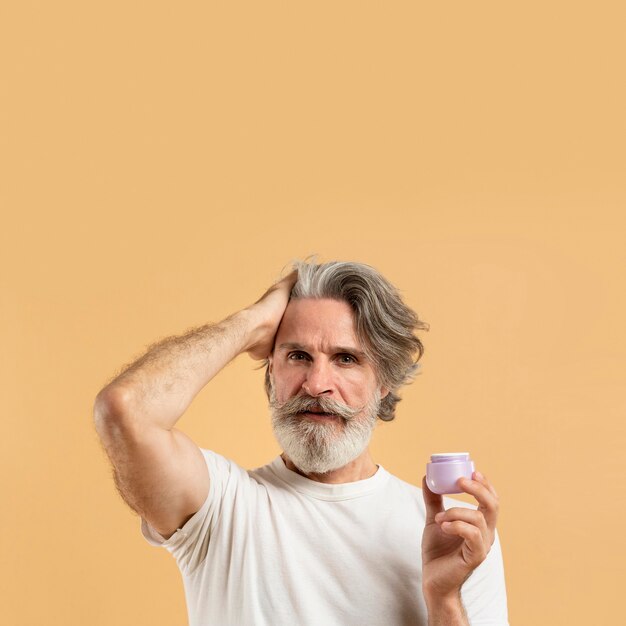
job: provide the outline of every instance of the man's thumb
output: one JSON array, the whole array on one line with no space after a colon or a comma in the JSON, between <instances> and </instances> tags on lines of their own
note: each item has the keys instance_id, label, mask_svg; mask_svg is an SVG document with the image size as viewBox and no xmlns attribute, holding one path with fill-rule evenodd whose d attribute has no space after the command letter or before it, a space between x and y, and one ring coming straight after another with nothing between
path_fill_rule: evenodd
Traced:
<instances>
[{"instance_id":1,"label":"man's thumb","mask_svg":"<svg viewBox=\"0 0 626 626\"><path fill-rule=\"evenodd\" d=\"M443 498L441 495L433 493L428 487L426 480L426 476L424 476L422 480L422 488L424 500L426 508L426 524L431 523L435 521L435 516L437 513L445 511L443 504Z\"/></svg>"}]
</instances>

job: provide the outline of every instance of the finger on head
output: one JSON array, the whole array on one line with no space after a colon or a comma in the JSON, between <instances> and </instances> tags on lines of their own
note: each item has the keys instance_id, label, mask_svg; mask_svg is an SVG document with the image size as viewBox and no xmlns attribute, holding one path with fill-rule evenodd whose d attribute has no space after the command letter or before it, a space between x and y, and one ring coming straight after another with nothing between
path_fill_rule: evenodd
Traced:
<instances>
[{"instance_id":1,"label":"finger on head","mask_svg":"<svg viewBox=\"0 0 626 626\"><path fill-rule=\"evenodd\" d=\"M291 289L297 281L298 277L298 270L294 268L286 274L286 268L283 268L280 275L276 280L273 286L276 287L282 285L288 285Z\"/></svg>"},{"instance_id":2,"label":"finger on head","mask_svg":"<svg viewBox=\"0 0 626 626\"><path fill-rule=\"evenodd\" d=\"M296 281L297 283L298 275L298 271L297 269L293 269L285 278L285 280L287 280L293 285Z\"/></svg>"},{"instance_id":3,"label":"finger on head","mask_svg":"<svg viewBox=\"0 0 626 626\"><path fill-rule=\"evenodd\" d=\"M276 284L289 280L296 280L298 272L295 263L291 263L283 266L274 282Z\"/></svg>"}]
</instances>

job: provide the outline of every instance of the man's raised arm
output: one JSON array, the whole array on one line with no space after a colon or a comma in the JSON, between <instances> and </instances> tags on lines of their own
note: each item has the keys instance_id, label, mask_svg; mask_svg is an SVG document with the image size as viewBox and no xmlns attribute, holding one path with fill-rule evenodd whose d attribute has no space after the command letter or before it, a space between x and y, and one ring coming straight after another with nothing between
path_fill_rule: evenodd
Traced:
<instances>
[{"instance_id":1,"label":"man's raised arm","mask_svg":"<svg viewBox=\"0 0 626 626\"><path fill-rule=\"evenodd\" d=\"M151 346L148 351L99 392L94 403L94 419L96 428L114 468L115 482L124 500L165 537L170 535L200 508L208 493L209 477L203 457L197 445L174 426L203 387L237 355L246 352L254 359L263 359L269 354L297 275L294 271L274 285L254 304L232 315L218 324L199 327L181 336L167 338Z\"/></svg>"}]
</instances>

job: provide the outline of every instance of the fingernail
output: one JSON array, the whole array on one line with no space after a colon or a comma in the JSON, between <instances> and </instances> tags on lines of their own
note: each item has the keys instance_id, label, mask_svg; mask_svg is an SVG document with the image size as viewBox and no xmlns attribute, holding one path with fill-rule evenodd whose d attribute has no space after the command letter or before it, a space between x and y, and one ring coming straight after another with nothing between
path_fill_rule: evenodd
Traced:
<instances>
[{"instance_id":1,"label":"fingernail","mask_svg":"<svg viewBox=\"0 0 626 626\"><path fill-rule=\"evenodd\" d=\"M435 520L437 521L441 520L444 516L445 514L442 512L440 512L435 515Z\"/></svg>"},{"instance_id":2,"label":"fingernail","mask_svg":"<svg viewBox=\"0 0 626 626\"><path fill-rule=\"evenodd\" d=\"M476 471L475 474L477 479L482 480L484 477L480 472Z\"/></svg>"}]
</instances>

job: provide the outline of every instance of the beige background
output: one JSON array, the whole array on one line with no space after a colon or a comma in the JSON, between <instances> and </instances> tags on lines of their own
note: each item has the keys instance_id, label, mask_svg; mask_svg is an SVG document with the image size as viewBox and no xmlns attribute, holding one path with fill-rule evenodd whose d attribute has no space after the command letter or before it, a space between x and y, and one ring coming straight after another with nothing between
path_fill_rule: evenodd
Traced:
<instances>
[{"instance_id":1,"label":"beige background","mask_svg":"<svg viewBox=\"0 0 626 626\"><path fill-rule=\"evenodd\" d=\"M155 626L187 623L182 581L171 555L144 542L137 519L118 498L92 423L92 402L98 390L121 365L140 355L147 343L220 318L256 300L290 260L318 252L321 259L361 260L378 268L402 290L406 300L430 324L421 377L405 391L396 422L379 425L372 446L376 462L418 486L430 452L467 449L501 495L500 531L513 626L613 624L622 613L624 566L624 332L625 68L622 3L503 2L229 2L14 2L3 5L0 18L1 95L0 370L4 430L0 445L2 483L0 617L10 625ZM204 389L178 425L198 443L253 468L280 453L273 439L259 370L243 355Z\"/></svg>"}]
</instances>

